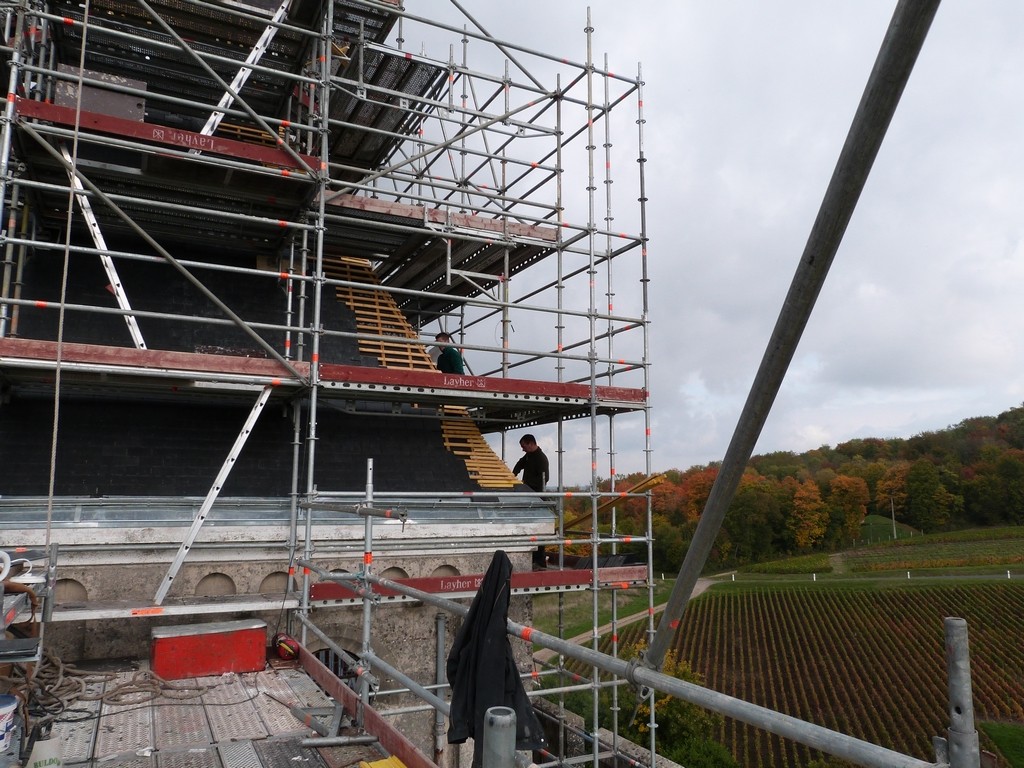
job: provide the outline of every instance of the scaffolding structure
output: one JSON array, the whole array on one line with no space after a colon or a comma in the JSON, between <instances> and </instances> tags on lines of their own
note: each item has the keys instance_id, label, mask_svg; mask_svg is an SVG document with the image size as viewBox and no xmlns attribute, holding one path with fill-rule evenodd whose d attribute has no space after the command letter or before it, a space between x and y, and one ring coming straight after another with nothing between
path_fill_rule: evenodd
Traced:
<instances>
[{"instance_id":1,"label":"scaffolding structure","mask_svg":"<svg viewBox=\"0 0 1024 768\"><path fill-rule=\"evenodd\" d=\"M19 390L52 388L59 342L65 393L111 373L106 385L146 393L187 375L193 391L272 387L271 396L309 398L310 445L314 444L318 400L383 401L437 416L450 406L464 406L482 433L648 410L647 311L642 149L632 159L640 170L633 232L613 231L611 110L633 97L642 106L639 82L600 70L590 61L570 66L572 82L543 89L529 70L490 77L469 68L469 42L493 44L511 56L511 45L463 30L461 55L442 63L384 45L395 24L428 23L385 3L281 3L230 3L100 3L81 11L77 4L14 5L5 16L10 51L10 92L3 126L5 230L0 328L5 376ZM60 265L61 257L72 262L101 261L116 302L26 295L22 271L33 257ZM136 308L119 274L140 263L179 273L213 304L206 316ZM277 322L241 317L208 286L215 278L265 281L281 291ZM472 376L439 378L425 352L435 329L456 330ZM234 342L172 347L174 324L212 325ZM338 364L325 349L338 340L356 340L361 354L375 357L375 368ZM580 146L586 180L571 200L565 179L568 150ZM326 307L332 292L356 314L357 329L333 327ZM76 337L71 329L85 314L104 315L104 328ZM596 478L601 450L595 425L589 459ZM613 265L625 261L631 287L614 280ZM613 308L621 296L640 301L631 312ZM147 345L139 323L150 327L163 346ZM63 290L75 295L75 263ZM575 109L582 123L567 122Z\"/></svg>"},{"instance_id":2,"label":"scaffolding structure","mask_svg":"<svg viewBox=\"0 0 1024 768\"><path fill-rule=\"evenodd\" d=\"M390 563L436 555L444 564L504 547L526 562L539 544L562 566L566 545L584 545L593 567L568 576L560 567L516 585L516 594L591 589L596 623L599 589L650 582L650 496L616 487L616 434L628 429L650 476L649 349L642 81L595 60L591 19L581 19L577 58L556 56L495 38L464 10L457 25L392 0L19 0L1 5L8 95L0 129L0 381L5 442L49 431L46 488L10 471L1 490L0 510L31 546L61 541L62 559L105 548L163 571L150 600L61 609L57 590L57 622L292 609L308 622L311 572L295 566L327 555L362 559L366 576L373 570L358 525L375 502L401 519L400 528L378 529L374 549ZM64 414L82 403L127 422L153 408L236 413L239 431L200 488L192 476L172 492L114 473L94 490L86 485L91 463L65 425ZM357 483L373 441L356 456L331 454L338 417L437 426L466 483ZM218 563L227 549L239 557L287 562L289 577L226 597L179 599L179 578L190 563ZM556 448L545 493L526 492L507 466L506 433L534 429ZM615 530L615 504L634 498L647 506L645 530L627 539L647 548L647 563L624 570L597 566L628 540ZM441 373L429 355L438 332L451 333L466 360L466 374ZM235 493L241 462L277 439L266 481L249 472L256 492ZM566 530L566 502L576 496L589 505L587 530ZM319 605L370 605L365 599L325 595ZM271 410L285 414L288 426L265 435ZM341 480L324 481L345 462Z\"/></svg>"}]
</instances>

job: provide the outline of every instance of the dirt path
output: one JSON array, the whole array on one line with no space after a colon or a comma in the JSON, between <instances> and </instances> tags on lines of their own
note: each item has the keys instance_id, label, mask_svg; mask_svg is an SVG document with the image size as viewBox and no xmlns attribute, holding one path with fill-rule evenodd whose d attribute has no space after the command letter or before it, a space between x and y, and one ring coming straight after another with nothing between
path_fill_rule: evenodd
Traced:
<instances>
[{"instance_id":1,"label":"dirt path","mask_svg":"<svg viewBox=\"0 0 1024 768\"><path fill-rule=\"evenodd\" d=\"M691 595L691 599L700 595L715 583L715 579L707 578L698 578ZM621 627L647 618L647 610L619 618L618 623ZM554 650L539 647L532 657L538 662L547 662L557 654ZM592 632L589 631L566 640L569 642L578 645L589 642L592 638ZM612 626L610 622L598 627L598 634L603 635L611 630ZM655 615L661 613L665 607L664 603L654 607Z\"/></svg>"}]
</instances>

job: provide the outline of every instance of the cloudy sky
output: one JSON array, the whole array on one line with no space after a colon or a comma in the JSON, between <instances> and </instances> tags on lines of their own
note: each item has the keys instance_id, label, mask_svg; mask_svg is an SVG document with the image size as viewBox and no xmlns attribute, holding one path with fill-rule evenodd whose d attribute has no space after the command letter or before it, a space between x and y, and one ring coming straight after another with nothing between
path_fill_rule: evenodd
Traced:
<instances>
[{"instance_id":1,"label":"cloudy sky","mask_svg":"<svg viewBox=\"0 0 1024 768\"><path fill-rule=\"evenodd\" d=\"M896 2L889 0L673 0L593 1L594 56L608 55L612 71L644 72L652 338L653 469L688 467L722 459L796 267ZM1024 245L1024 46L1020 45L1024 6L1019 0L947 0L940 8L755 453L801 451L859 436L904 437L949 426L971 416L995 414L1024 402ZM493 34L583 61L586 3L519 0L514 5L462 0L463 5ZM616 472L644 470L642 422L638 428L616 428ZM569 454L584 455L589 429L569 439Z\"/></svg>"}]
</instances>

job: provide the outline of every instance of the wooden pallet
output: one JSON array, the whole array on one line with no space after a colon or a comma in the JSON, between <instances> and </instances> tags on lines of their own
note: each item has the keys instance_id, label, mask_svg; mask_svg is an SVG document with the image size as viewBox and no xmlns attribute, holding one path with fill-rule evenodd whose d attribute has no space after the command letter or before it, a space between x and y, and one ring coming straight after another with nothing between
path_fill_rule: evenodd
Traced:
<instances>
[{"instance_id":1,"label":"wooden pallet","mask_svg":"<svg viewBox=\"0 0 1024 768\"><path fill-rule=\"evenodd\" d=\"M280 139L284 139L286 134L283 126L279 127L277 139L271 136L262 128L257 126L249 126L222 122L217 126L216 135L242 142L270 147L277 147Z\"/></svg>"},{"instance_id":2,"label":"wooden pallet","mask_svg":"<svg viewBox=\"0 0 1024 768\"><path fill-rule=\"evenodd\" d=\"M262 146L280 146L281 140L287 137L284 125L278 129L278 136L274 137L258 126L252 125L239 125L232 123L221 123L217 128L216 134L222 137L244 142L248 144L258 144Z\"/></svg>"}]
</instances>

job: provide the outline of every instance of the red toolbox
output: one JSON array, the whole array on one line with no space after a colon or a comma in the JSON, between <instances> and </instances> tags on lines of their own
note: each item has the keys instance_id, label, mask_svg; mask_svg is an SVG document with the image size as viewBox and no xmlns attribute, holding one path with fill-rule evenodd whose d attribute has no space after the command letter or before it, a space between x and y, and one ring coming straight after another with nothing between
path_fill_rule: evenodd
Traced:
<instances>
[{"instance_id":1,"label":"red toolbox","mask_svg":"<svg viewBox=\"0 0 1024 768\"><path fill-rule=\"evenodd\" d=\"M249 672L262 670L266 662L266 623L260 620L233 621L186 625L155 627L151 630L150 664L152 672L164 679L173 680L234 672Z\"/></svg>"}]
</instances>

